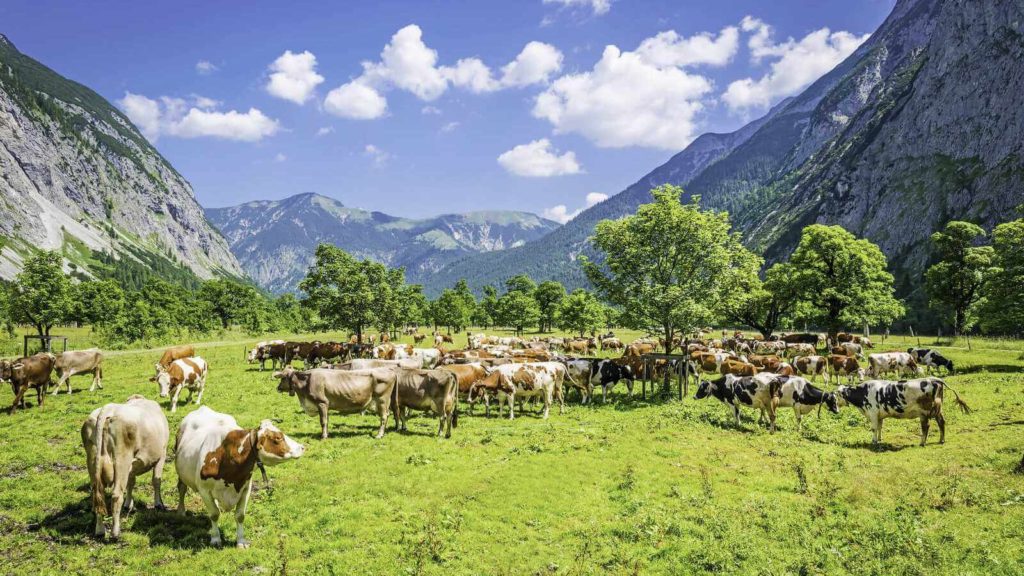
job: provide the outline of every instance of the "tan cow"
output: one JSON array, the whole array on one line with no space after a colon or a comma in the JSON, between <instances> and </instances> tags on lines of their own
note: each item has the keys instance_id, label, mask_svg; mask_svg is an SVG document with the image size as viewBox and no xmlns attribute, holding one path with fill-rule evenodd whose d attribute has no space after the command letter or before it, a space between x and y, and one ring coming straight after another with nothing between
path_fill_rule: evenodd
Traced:
<instances>
[{"instance_id":1,"label":"tan cow","mask_svg":"<svg viewBox=\"0 0 1024 576\"><path fill-rule=\"evenodd\" d=\"M127 508L129 512L134 508L133 491L137 477L152 470L154 505L157 509L164 509L161 493L161 481L169 436L169 428L167 420L158 404L140 395L131 395L124 404L111 403L94 410L82 425L81 438L86 454L91 486L92 505L95 516L95 535L102 538L105 534L104 518L107 514L105 491L108 487L112 488L110 511L113 517L112 538L119 539L121 530L120 522L122 509Z\"/></svg>"},{"instance_id":2,"label":"tan cow","mask_svg":"<svg viewBox=\"0 0 1024 576\"><path fill-rule=\"evenodd\" d=\"M309 416L319 416L322 440L327 439L329 410L333 410L343 414L361 413L374 403L380 422L377 438L383 437L390 409L392 393L396 380L397 368L383 368L349 371L329 369L314 369L300 372L290 368L274 373L274 377L279 379L278 391L298 397L301 408Z\"/></svg>"},{"instance_id":3,"label":"tan cow","mask_svg":"<svg viewBox=\"0 0 1024 576\"><path fill-rule=\"evenodd\" d=\"M166 369L173 361L184 358L195 356L195 351L193 346L189 344L170 347L165 350L157 364L160 367ZM161 368L157 368L157 372L158 374Z\"/></svg>"},{"instance_id":4,"label":"tan cow","mask_svg":"<svg viewBox=\"0 0 1024 576\"><path fill-rule=\"evenodd\" d=\"M103 356L100 350L94 348L80 351L66 351L56 357L54 366L59 379L53 393L55 395L59 393L61 385L66 383L68 395L72 392L70 378L75 375L83 375L90 374L94 377L89 392L93 391L98 387L102 389L102 365Z\"/></svg>"},{"instance_id":5,"label":"tan cow","mask_svg":"<svg viewBox=\"0 0 1024 576\"><path fill-rule=\"evenodd\" d=\"M828 357L829 370L830 372L829 383L834 378L837 385L840 377L845 374L852 385L855 376L860 379L865 378L865 371L860 365L856 357L834 354Z\"/></svg>"},{"instance_id":6,"label":"tan cow","mask_svg":"<svg viewBox=\"0 0 1024 576\"><path fill-rule=\"evenodd\" d=\"M396 430L406 430L407 410L412 409L432 412L439 417L438 436L451 437L451 429L458 426L458 377L452 372L445 369L433 369L431 370L398 370L392 398L392 408L396 421Z\"/></svg>"},{"instance_id":7,"label":"tan cow","mask_svg":"<svg viewBox=\"0 0 1024 576\"><path fill-rule=\"evenodd\" d=\"M8 360L0 361L0 381L7 381L11 383L14 400L9 412L13 414L18 407L25 408L24 396L30 388L35 388L38 406L42 407L45 397L45 393L49 386L53 385L52 374L56 358L52 353L38 353L32 356L17 359L12 361Z\"/></svg>"},{"instance_id":8,"label":"tan cow","mask_svg":"<svg viewBox=\"0 0 1024 576\"><path fill-rule=\"evenodd\" d=\"M811 356L802 356L793 359L793 365L797 373L810 376L812 381L818 376L824 374L829 361L824 356L816 355Z\"/></svg>"}]
</instances>

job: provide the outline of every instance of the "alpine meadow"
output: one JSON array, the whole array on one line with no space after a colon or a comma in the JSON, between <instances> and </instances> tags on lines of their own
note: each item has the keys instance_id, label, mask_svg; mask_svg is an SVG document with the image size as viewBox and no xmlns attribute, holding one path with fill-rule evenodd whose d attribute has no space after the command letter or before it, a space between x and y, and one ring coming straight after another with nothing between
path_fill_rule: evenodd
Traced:
<instances>
[{"instance_id":1,"label":"alpine meadow","mask_svg":"<svg viewBox=\"0 0 1024 576\"><path fill-rule=\"evenodd\" d=\"M0 520L0 574L722 574L1019 575L1024 567L1024 0L753 1L561 0L283 4L263 0L237 7L190 2L83 4L12 0L0 25L0 384Z\"/></svg>"}]
</instances>

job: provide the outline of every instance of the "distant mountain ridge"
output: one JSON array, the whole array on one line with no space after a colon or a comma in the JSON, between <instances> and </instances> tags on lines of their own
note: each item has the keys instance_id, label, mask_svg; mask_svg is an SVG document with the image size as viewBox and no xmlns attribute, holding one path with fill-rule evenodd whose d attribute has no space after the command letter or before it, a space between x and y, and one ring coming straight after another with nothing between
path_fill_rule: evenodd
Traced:
<instances>
[{"instance_id":1,"label":"distant mountain ridge","mask_svg":"<svg viewBox=\"0 0 1024 576\"><path fill-rule=\"evenodd\" d=\"M393 266L405 266L409 282L421 282L450 262L471 253L503 250L536 239L557 228L558 224L530 213L509 211L484 211L461 214L447 214L425 219L400 218L382 213L347 207L338 200L313 193L305 193L274 201L255 201L232 207L206 209L207 217L219 228L245 270L259 285L273 292L294 291L310 266L316 246L322 242L333 243L360 258L367 258Z\"/></svg>"}]
</instances>

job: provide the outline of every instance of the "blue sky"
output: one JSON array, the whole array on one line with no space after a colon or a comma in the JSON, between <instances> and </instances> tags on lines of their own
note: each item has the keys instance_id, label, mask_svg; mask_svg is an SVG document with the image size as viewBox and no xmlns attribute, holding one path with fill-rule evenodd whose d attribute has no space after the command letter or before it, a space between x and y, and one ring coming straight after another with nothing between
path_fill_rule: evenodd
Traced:
<instances>
[{"instance_id":1,"label":"blue sky","mask_svg":"<svg viewBox=\"0 0 1024 576\"><path fill-rule=\"evenodd\" d=\"M203 206L221 206L312 191L335 197L348 205L409 217L482 209L521 209L564 219L587 203L621 191L705 131L732 131L832 67L881 24L894 0L812 1L569 0L317 2L177 2L160 6L147 2L5 1L0 26L19 49L120 105L191 184Z\"/></svg>"}]
</instances>

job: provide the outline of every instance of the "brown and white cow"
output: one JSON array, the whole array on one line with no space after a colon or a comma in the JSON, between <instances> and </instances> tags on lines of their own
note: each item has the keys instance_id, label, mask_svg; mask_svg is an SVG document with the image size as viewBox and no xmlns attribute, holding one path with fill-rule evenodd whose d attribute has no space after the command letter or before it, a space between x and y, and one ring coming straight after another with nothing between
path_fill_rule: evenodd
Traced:
<instances>
[{"instance_id":1,"label":"brown and white cow","mask_svg":"<svg viewBox=\"0 0 1024 576\"><path fill-rule=\"evenodd\" d=\"M855 344L851 342L842 343L832 347L829 351L835 355L842 355L862 358L865 358L863 351L863 347L859 344Z\"/></svg>"},{"instance_id":2,"label":"brown and white cow","mask_svg":"<svg viewBox=\"0 0 1024 576\"><path fill-rule=\"evenodd\" d=\"M195 352L194 347L190 344L185 344L171 347L165 350L157 363L157 373L159 373L161 368L166 369L174 361L179 359L192 357L195 356Z\"/></svg>"},{"instance_id":3,"label":"brown and white cow","mask_svg":"<svg viewBox=\"0 0 1024 576\"><path fill-rule=\"evenodd\" d=\"M798 374L810 376L812 381L817 377L825 373L828 362L824 356L816 355L804 356L794 358L792 364Z\"/></svg>"},{"instance_id":4,"label":"brown and white cow","mask_svg":"<svg viewBox=\"0 0 1024 576\"><path fill-rule=\"evenodd\" d=\"M460 396L469 399L469 393L473 385L484 379L487 375L486 370L481 363L467 363L463 364L443 365L441 369L447 370L456 375L458 387L458 392ZM472 414L474 402L470 402L469 412ZM489 413L489 402L486 402L487 409Z\"/></svg>"},{"instance_id":5,"label":"brown and white cow","mask_svg":"<svg viewBox=\"0 0 1024 576\"><path fill-rule=\"evenodd\" d=\"M545 362L525 364L507 364L494 367L485 382L495 377L503 385L497 386L500 412L501 406L506 400L509 405L509 419L514 419L514 403L516 399L540 398L543 403L543 418L547 420L552 402L556 398L559 403L559 414L564 411L564 400L562 392L562 386L567 373L565 365L557 362Z\"/></svg>"},{"instance_id":6,"label":"brown and white cow","mask_svg":"<svg viewBox=\"0 0 1024 576\"><path fill-rule=\"evenodd\" d=\"M165 370L158 366L158 375L150 380L158 383L160 397L171 397L171 413L175 412L179 396L183 388L189 390L189 398L184 402L189 403L195 394L195 404L200 404L204 393L206 380L208 373L208 365L200 356L175 360Z\"/></svg>"},{"instance_id":7,"label":"brown and white cow","mask_svg":"<svg viewBox=\"0 0 1024 576\"><path fill-rule=\"evenodd\" d=\"M732 375L741 377L754 376L758 371L756 367L752 364L738 360L729 359L722 364L719 372L724 375Z\"/></svg>"},{"instance_id":8,"label":"brown and white cow","mask_svg":"<svg viewBox=\"0 0 1024 576\"><path fill-rule=\"evenodd\" d=\"M883 353L871 354L868 358L871 377L876 379L884 376L889 373L895 373L899 377L906 375L912 376L923 372L912 355L906 352L891 352L889 353Z\"/></svg>"},{"instance_id":9,"label":"brown and white cow","mask_svg":"<svg viewBox=\"0 0 1024 576\"><path fill-rule=\"evenodd\" d=\"M812 356L818 354L815 345L806 343L796 343L794 344L787 344L785 351L785 354L788 358L793 359L800 357Z\"/></svg>"},{"instance_id":10,"label":"brown and white cow","mask_svg":"<svg viewBox=\"0 0 1024 576\"><path fill-rule=\"evenodd\" d=\"M422 367L422 361L418 358L407 358L395 360L367 359L360 359L356 358L344 363L332 365L331 368L337 370L345 370L349 371L356 370L363 370L381 368L390 368L417 369Z\"/></svg>"},{"instance_id":11,"label":"brown and white cow","mask_svg":"<svg viewBox=\"0 0 1024 576\"><path fill-rule=\"evenodd\" d=\"M53 393L55 395L59 393L61 385L66 383L68 395L72 392L70 378L75 375L92 374L93 380L89 392L93 391L98 387L102 390L102 366L103 356L100 350L94 348L80 351L66 351L56 357L54 366L59 379Z\"/></svg>"},{"instance_id":12,"label":"brown and white cow","mask_svg":"<svg viewBox=\"0 0 1024 576\"><path fill-rule=\"evenodd\" d=\"M124 404L111 403L94 410L81 426L81 437L86 456L91 486L92 506L95 516L94 534L102 538L105 533L104 518L107 514L105 488L112 488L110 512L113 518L111 538L119 539L121 530L120 522L122 509L126 508L130 512L134 507L133 491L137 477L151 470L155 509L164 509L161 493L161 481L169 436L169 425L159 404L140 395L131 395Z\"/></svg>"},{"instance_id":13,"label":"brown and white cow","mask_svg":"<svg viewBox=\"0 0 1024 576\"><path fill-rule=\"evenodd\" d=\"M24 396L30 388L35 388L37 397L37 404L41 407L44 401L46 391L52 383L52 373L56 358L53 354L40 352L34 355L13 360L0 361L0 381L7 381L11 383L14 400L10 409L10 413L14 413L17 407L25 408Z\"/></svg>"},{"instance_id":14,"label":"brown and white cow","mask_svg":"<svg viewBox=\"0 0 1024 576\"><path fill-rule=\"evenodd\" d=\"M302 457L305 447L286 436L269 420L263 420L257 428L242 429L232 416L216 412L204 405L182 419L175 441L175 466L178 476L178 513L185 514L185 496L189 488L199 493L204 503L211 522L210 543L215 546L221 545L221 536L218 524L221 512L234 511L236 523L236 547L248 548L249 544L244 535L244 521L250 494L253 469L257 466L271 466Z\"/></svg>"},{"instance_id":15,"label":"brown and white cow","mask_svg":"<svg viewBox=\"0 0 1024 576\"><path fill-rule=\"evenodd\" d=\"M457 376L451 371L444 369L433 369L431 370L398 370L392 398L392 408L396 421L396 430L406 430L407 410L412 409L432 412L439 417L438 436L451 437L451 429L458 426L458 393L459 385Z\"/></svg>"},{"instance_id":16,"label":"brown and white cow","mask_svg":"<svg viewBox=\"0 0 1024 576\"><path fill-rule=\"evenodd\" d=\"M319 416L322 440L328 438L329 410L344 414L360 413L374 403L380 422L377 438L383 437L390 409L392 392L395 385L397 370L392 368L381 368L349 371L329 369L315 369L299 372L287 366L284 370L274 373L274 377L280 379L277 391L298 397L301 408L308 416Z\"/></svg>"},{"instance_id":17,"label":"brown and white cow","mask_svg":"<svg viewBox=\"0 0 1024 576\"><path fill-rule=\"evenodd\" d=\"M283 366L288 355L288 349L285 341L277 340L278 341L263 342L259 343L256 348L250 351L249 363L259 362L261 371L265 370L265 364L268 359L271 363L271 369L275 370L279 365Z\"/></svg>"},{"instance_id":18,"label":"brown and white cow","mask_svg":"<svg viewBox=\"0 0 1024 576\"><path fill-rule=\"evenodd\" d=\"M855 376L859 379L865 378L865 371L860 365L856 357L843 355L833 354L828 357L829 371L830 372L829 383L834 378L838 385L840 376L846 375L851 384Z\"/></svg>"}]
</instances>

